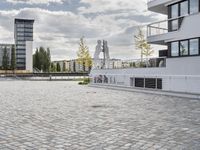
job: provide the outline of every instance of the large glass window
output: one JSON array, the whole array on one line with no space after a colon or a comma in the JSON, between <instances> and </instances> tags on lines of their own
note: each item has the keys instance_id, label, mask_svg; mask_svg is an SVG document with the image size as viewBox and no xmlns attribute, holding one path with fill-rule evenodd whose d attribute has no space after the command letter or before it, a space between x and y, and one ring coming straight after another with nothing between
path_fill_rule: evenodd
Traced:
<instances>
[{"instance_id":1,"label":"large glass window","mask_svg":"<svg viewBox=\"0 0 200 150\"><path fill-rule=\"evenodd\" d=\"M190 45L189 43L190 47L190 55L198 55L199 53L199 39L192 39L189 41Z\"/></svg>"},{"instance_id":2,"label":"large glass window","mask_svg":"<svg viewBox=\"0 0 200 150\"><path fill-rule=\"evenodd\" d=\"M188 40L184 41L181 41L180 44L180 56L185 56L189 54L188 47Z\"/></svg>"},{"instance_id":3,"label":"large glass window","mask_svg":"<svg viewBox=\"0 0 200 150\"><path fill-rule=\"evenodd\" d=\"M171 56L179 56L179 42L172 42L171 45Z\"/></svg>"},{"instance_id":4,"label":"large glass window","mask_svg":"<svg viewBox=\"0 0 200 150\"><path fill-rule=\"evenodd\" d=\"M180 3L180 16L184 16L188 14L188 1L183 1L185 2Z\"/></svg>"},{"instance_id":5,"label":"large glass window","mask_svg":"<svg viewBox=\"0 0 200 150\"><path fill-rule=\"evenodd\" d=\"M178 19L170 21L170 25L171 29L169 30L174 31L178 30L179 26Z\"/></svg>"},{"instance_id":6,"label":"large glass window","mask_svg":"<svg viewBox=\"0 0 200 150\"><path fill-rule=\"evenodd\" d=\"M199 12L199 0L190 0L190 14L196 13Z\"/></svg>"},{"instance_id":7,"label":"large glass window","mask_svg":"<svg viewBox=\"0 0 200 150\"><path fill-rule=\"evenodd\" d=\"M20 32L24 32L24 28L17 28L17 31Z\"/></svg>"},{"instance_id":8,"label":"large glass window","mask_svg":"<svg viewBox=\"0 0 200 150\"><path fill-rule=\"evenodd\" d=\"M171 8L171 18L177 18L179 15L178 11L179 13L178 4L174 4L176 5L172 5Z\"/></svg>"}]
</instances>

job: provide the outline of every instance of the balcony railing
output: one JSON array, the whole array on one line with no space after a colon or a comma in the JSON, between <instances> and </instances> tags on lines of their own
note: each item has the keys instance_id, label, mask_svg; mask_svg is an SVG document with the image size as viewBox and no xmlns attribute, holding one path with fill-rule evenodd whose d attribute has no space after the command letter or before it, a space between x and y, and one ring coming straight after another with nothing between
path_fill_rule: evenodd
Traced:
<instances>
[{"instance_id":1,"label":"balcony railing","mask_svg":"<svg viewBox=\"0 0 200 150\"><path fill-rule=\"evenodd\" d=\"M95 69L119 69L136 68L157 68L166 67L166 57L160 57L158 58L144 58L143 60L139 59L129 60L121 60L109 61L109 65L106 66L108 67L92 68ZM101 60L102 62L103 64L103 60Z\"/></svg>"},{"instance_id":2,"label":"balcony railing","mask_svg":"<svg viewBox=\"0 0 200 150\"><path fill-rule=\"evenodd\" d=\"M159 35L174 31L177 31L180 27L182 23L183 19L186 16L180 16L182 17L172 18L174 19L169 19L153 23L148 25L147 28L147 34L148 38L150 36Z\"/></svg>"}]
</instances>

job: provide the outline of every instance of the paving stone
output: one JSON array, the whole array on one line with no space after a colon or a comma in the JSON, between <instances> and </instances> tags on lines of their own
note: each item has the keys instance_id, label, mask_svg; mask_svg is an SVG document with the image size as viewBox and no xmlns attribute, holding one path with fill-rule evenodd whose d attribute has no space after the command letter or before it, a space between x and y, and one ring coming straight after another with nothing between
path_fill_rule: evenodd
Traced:
<instances>
[{"instance_id":1,"label":"paving stone","mask_svg":"<svg viewBox=\"0 0 200 150\"><path fill-rule=\"evenodd\" d=\"M169 150L173 149L182 150L200 150L200 101L198 100L157 95L149 94L110 90L77 85L77 82L40 82L18 81L4 81L0 83L0 150L12 149L27 150L52 150L56 149L65 150L144 150L153 150L157 149L162 150Z\"/></svg>"}]
</instances>

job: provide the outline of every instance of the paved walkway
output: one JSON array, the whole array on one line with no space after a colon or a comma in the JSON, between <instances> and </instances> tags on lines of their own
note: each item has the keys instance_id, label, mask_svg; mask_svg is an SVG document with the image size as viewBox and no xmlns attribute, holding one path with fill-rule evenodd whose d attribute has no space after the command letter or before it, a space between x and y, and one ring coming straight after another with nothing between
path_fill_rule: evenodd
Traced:
<instances>
[{"instance_id":1,"label":"paved walkway","mask_svg":"<svg viewBox=\"0 0 200 150\"><path fill-rule=\"evenodd\" d=\"M81 86L74 82L46 82L14 81L0 81L0 150L39 149L53 149L60 150L62 149L71 150L153 150L157 149L162 150L200 150L200 100L179 98L166 96L161 96L149 94L119 91Z\"/></svg>"}]
</instances>

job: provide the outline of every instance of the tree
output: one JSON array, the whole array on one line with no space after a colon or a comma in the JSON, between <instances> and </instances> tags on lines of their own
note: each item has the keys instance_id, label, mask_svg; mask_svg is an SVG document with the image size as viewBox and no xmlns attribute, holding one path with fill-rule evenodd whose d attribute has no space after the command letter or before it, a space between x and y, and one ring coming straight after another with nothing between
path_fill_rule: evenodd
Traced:
<instances>
[{"instance_id":1,"label":"tree","mask_svg":"<svg viewBox=\"0 0 200 150\"><path fill-rule=\"evenodd\" d=\"M83 70L85 70L84 68L86 67L91 68L92 64L92 59L90 55L88 46L85 44L84 37L82 37L81 39L80 37L79 47L79 51L78 49L77 55L78 59L77 60L78 64L80 64L83 68Z\"/></svg>"},{"instance_id":2,"label":"tree","mask_svg":"<svg viewBox=\"0 0 200 150\"><path fill-rule=\"evenodd\" d=\"M145 36L141 28L138 29L138 34L134 36L136 49L138 49L142 52L140 52L141 56L141 62L143 62L143 56L146 56L147 59L149 55L150 57L154 52L152 49L150 44L148 44L147 39L146 41Z\"/></svg>"},{"instance_id":3,"label":"tree","mask_svg":"<svg viewBox=\"0 0 200 150\"><path fill-rule=\"evenodd\" d=\"M16 50L14 45L12 46L11 55L11 69L14 71L16 68Z\"/></svg>"},{"instance_id":4,"label":"tree","mask_svg":"<svg viewBox=\"0 0 200 150\"><path fill-rule=\"evenodd\" d=\"M48 47L46 51L45 48L41 47L38 49L37 47L35 54L33 56L33 67L39 69L40 71L49 72L51 68L51 57L50 50Z\"/></svg>"},{"instance_id":5,"label":"tree","mask_svg":"<svg viewBox=\"0 0 200 150\"><path fill-rule=\"evenodd\" d=\"M47 48L47 55L46 62L47 60L46 64L47 62L47 67L48 73L50 71L51 63L51 55L50 50L51 49Z\"/></svg>"},{"instance_id":6,"label":"tree","mask_svg":"<svg viewBox=\"0 0 200 150\"><path fill-rule=\"evenodd\" d=\"M56 66L57 72L61 72L61 67L59 63L57 62Z\"/></svg>"},{"instance_id":7,"label":"tree","mask_svg":"<svg viewBox=\"0 0 200 150\"><path fill-rule=\"evenodd\" d=\"M57 68L55 64L53 63L51 63L50 72L56 72L57 70Z\"/></svg>"},{"instance_id":8,"label":"tree","mask_svg":"<svg viewBox=\"0 0 200 150\"><path fill-rule=\"evenodd\" d=\"M8 70L9 64L9 58L7 50L7 47L4 48L4 49L2 62L2 66L4 70Z\"/></svg>"},{"instance_id":9,"label":"tree","mask_svg":"<svg viewBox=\"0 0 200 150\"><path fill-rule=\"evenodd\" d=\"M64 72L68 71L66 69L66 64L67 63L63 62L63 66L62 69L63 67L63 72Z\"/></svg>"}]
</instances>

